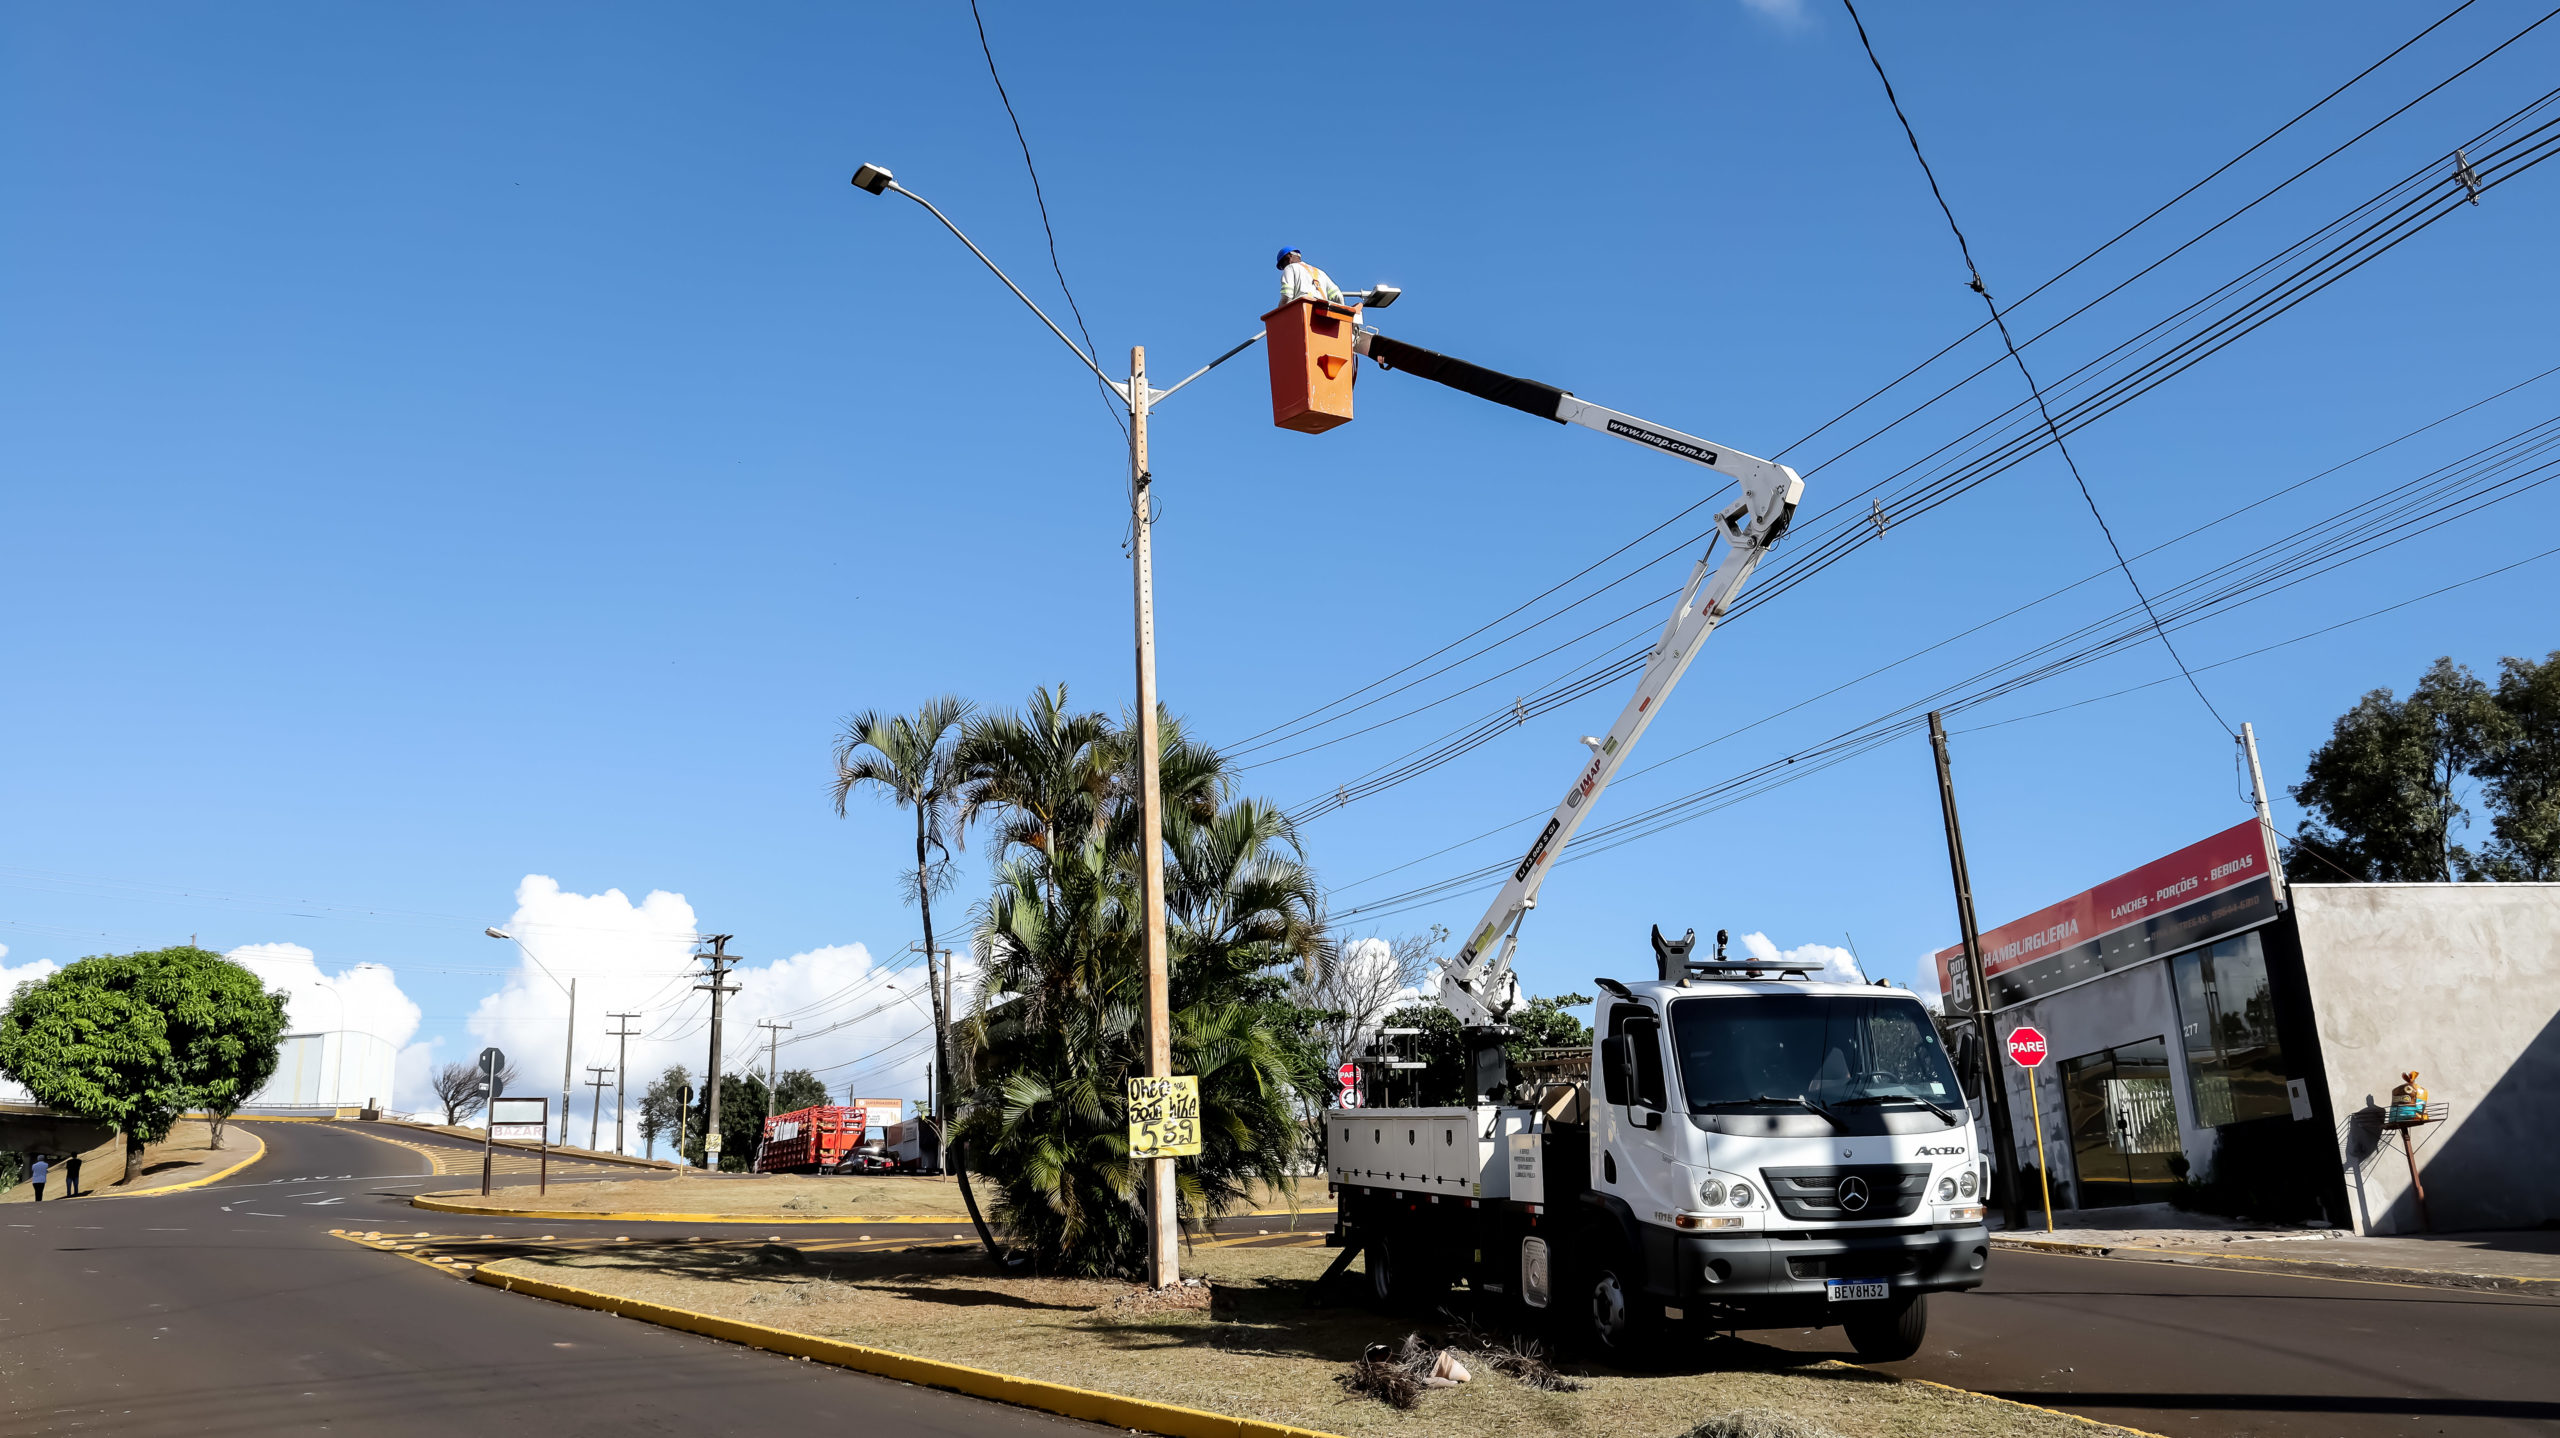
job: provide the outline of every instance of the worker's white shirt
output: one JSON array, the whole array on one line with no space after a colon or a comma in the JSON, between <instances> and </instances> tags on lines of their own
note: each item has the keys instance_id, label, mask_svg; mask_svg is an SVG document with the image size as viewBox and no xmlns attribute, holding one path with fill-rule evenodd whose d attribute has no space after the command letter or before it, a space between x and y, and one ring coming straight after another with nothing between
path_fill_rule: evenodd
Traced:
<instances>
[{"instance_id":1,"label":"worker's white shirt","mask_svg":"<svg viewBox=\"0 0 2560 1438\"><path fill-rule=\"evenodd\" d=\"M1281 302L1285 304L1301 298L1316 298L1338 305L1346 303L1343 293L1325 272L1301 260L1285 267L1281 274Z\"/></svg>"}]
</instances>

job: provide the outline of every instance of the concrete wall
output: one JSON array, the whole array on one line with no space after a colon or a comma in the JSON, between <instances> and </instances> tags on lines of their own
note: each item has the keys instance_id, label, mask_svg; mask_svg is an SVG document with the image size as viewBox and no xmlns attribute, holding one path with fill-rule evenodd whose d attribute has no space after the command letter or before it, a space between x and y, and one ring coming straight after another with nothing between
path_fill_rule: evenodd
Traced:
<instances>
[{"instance_id":1,"label":"concrete wall","mask_svg":"<svg viewBox=\"0 0 2560 1438\"><path fill-rule=\"evenodd\" d=\"M2433 1100L2451 1104L2450 1120L2414 1131L2430 1214L2438 1231L2532 1227L2560 1218L2560 884L2297 885L2292 894L2353 1222L2363 1233L2410 1233L2421 1227L2398 1135L2379 1131L2380 1112L2402 1072L2415 1068Z\"/></svg>"},{"instance_id":2,"label":"concrete wall","mask_svg":"<svg viewBox=\"0 0 2560 1438\"><path fill-rule=\"evenodd\" d=\"M56 1114L37 1104L0 1104L0 1149L25 1154L42 1153L57 1163L75 1153L82 1158L81 1184L84 1190L103 1188L124 1178L127 1148L123 1139L110 1125ZM64 1181L58 1176L48 1180L47 1195L59 1197L67 1190ZM21 1187L12 1197L32 1197Z\"/></svg>"}]
</instances>

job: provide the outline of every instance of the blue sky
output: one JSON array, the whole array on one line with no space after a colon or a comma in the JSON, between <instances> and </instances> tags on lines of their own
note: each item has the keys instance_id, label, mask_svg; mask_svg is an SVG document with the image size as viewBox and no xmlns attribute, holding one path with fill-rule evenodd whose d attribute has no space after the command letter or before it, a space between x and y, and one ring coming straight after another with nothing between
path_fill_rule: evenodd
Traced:
<instances>
[{"instance_id":1,"label":"blue sky","mask_svg":"<svg viewBox=\"0 0 2560 1438\"><path fill-rule=\"evenodd\" d=\"M524 975L480 926L509 920L528 874L571 896L664 891L759 960L912 944L892 877L907 830L886 807L828 808L828 742L843 713L951 692L1001 706L1048 682L1115 712L1130 696L1121 444L1089 377L921 210L845 184L872 159L952 213L1046 305L1058 295L1027 178L964 4L902 7L17 10L0 47L7 484L0 486L0 938L10 967L181 940L304 946L324 969L387 964L447 1057L477 1046L466 1019ZM1254 332L1285 241L1351 284L1402 283L1388 332L1768 455L1976 325L1981 307L1841 12L1779 3L1631 6L1589 25L1526 6L1383 6L1347 15L988 4L986 25L1045 182L1059 257L1109 367L1142 342L1161 381ZM1169 401L1155 428L1163 697L1212 742L1235 743L1441 647L1707 496L1685 467L1393 374L1364 375L1357 423L1320 438L1273 430L1257 350ZM2020 296L2413 34L2442 10L2332 4L2069 10L2013 5L1876 7L1868 23L1996 295ZM2553 167L2524 173L2081 434L2073 451L2130 553L2551 368ZM1556 874L1523 947L1533 991L1643 968L1648 923L1856 946L1872 972L1904 981L1953 928L1928 752L1917 723L1878 750ZM1955 717L1957 770L1985 922L2025 911L2244 818L2226 739L2181 683L1983 728L2174 674L2154 643ZM2049 452L1903 524L1719 635L1638 754L1644 764L1816 695L2111 563L2070 477ZM2542 93L2560 48L2560 25L2537 31L2029 351L2055 379L2427 164ZM1624 695L1616 686L1307 827L1309 852L1344 909L1517 852ZM2255 721L2279 786L2353 699L2448 654L2478 667L2560 646L2549 561L2201 676L2225 716ZM2012 318L2038 331L2506 39L2539 12L2485 0ZM2191 663L2213 664L2549 548L2554 498L2539 489L2179 634ZM2099 582L1613 789L1602 823L1804 747L2123 605L2122 579ZM1486 677L1677 582L1694 553L1680 553L1409 698L1483 686L1402 722L1247 771L1252 790L1297 805L1597 657L1649 640L1650 612L1503 679ZM2533 385L2136 564L2163 588L2548 417L2560 379ZM1785 458L1808 469L1806 547L1818 516L2024 397L1998 369L1845 459L1811 466L1939 386L1906 387ZM1475 890L1349 930L1468 924ZM1992 359L1980 335L1923 379ZM1670 528L1585 587L1688 536ZM1494 838L1364 881L1489 829Z\"/></svg>"}]
</instances>

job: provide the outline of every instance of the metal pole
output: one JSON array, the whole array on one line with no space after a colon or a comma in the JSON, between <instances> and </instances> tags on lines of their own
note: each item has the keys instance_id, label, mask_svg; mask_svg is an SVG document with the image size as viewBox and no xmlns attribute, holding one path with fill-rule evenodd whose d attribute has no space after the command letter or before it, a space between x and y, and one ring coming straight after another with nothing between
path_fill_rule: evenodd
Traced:
<instances>
[{"instance_id":1,"label":"metal pole","mask_svg":"<svg viewBox=\"0 0 2560 1438\"><path fill-rule=\"evenodd\" d=\"M1131 419L1131 483L1136 659L1136 715L1139 732L1142 900L1145 924L1147 1076L1170 1077L1172 1069L1162 838L1162 805L1151 564L1151 479L1147 429L1149 410L1144 347L1133 347L1127 396ZM1149 1164L1149 1283L1159 1289L1180 1281L1174 1159L1158 1157Z\"/></svg>"},{"instance_id":2,"label":"metal pole","mask_svg":"<svg viewBox=\"0 0 2560 1438\"><path fill-rule=\"evenodd\" d=\"M2041 1126L2039 1077L2041 1065L2026 1070L2036 1134L2040 1181L2043 1192L2043 1203L2047 1232L2052 1233L2054 1229L2050 1192L2049 1164L2046 1157L2045 1136Z\"/></svg>"},{"instance_id":3,"label":"metal pole","mask_svg":"<svg viewBox=\"0 0 2560 1438\"><path fill-rule=\"evenodd\" d=\"M2004 1081L1993 1054L1996 1041L1990 1022L1991 1006L1952 779L1948 745L1939 712L1931 711L1928 719L1965 959L1969 1013L1977 1045L1982 1086L1990 1111L1994 1155L2003 1179L2005 1223L2012 1232L2024 1228L2025 1214L2015 1142Z\"/></svg>"},{"instance_id":4,"label":"metal pole","mask_svg":"<svg viewBox=\"0 0 2560 1438\"><path fill-rule=\"evenodd\" d=\"M616 1072L617 1109L616 1154L627 1154L625 1143L625 1119L627 1108L627 1039L637 1032L619 1026L611 1035L619 1039ZM637 1019L639 1013L610 1013L611 1018L624 1021Z\"/></svg>"},{"instance_id":5,"label":"metal pole","mask_svg":"<svg viewBox=\"0 0 2560 1438\"><path fill-rule=\"evenodd\" d=\"M2253 724L2243 721L2241 742L2245 751L2251 782L2255 810L2261 826L2276 900L2282 906L2288 899L2278 837L2273 824Z\"/></svg>"},{"instance_id":6,"label":"metal pole","mask_svg":"<svg viewBox=\"0 0 2560 1438\"><path fill-rule=\"evenodd\" d=\"M486 1091L484 1102L484 1147L481 1195L490 1195L493 1165L494 1104L498 1099L498 1066L493 1062L482 1064Z\"/></svg>"},{"instance_id":7,"label":"metal pole","mask_svg":"<svg viewBox=\"0 0 2560 1438\"><path fill-rule=\"evenodd\" d=\"M559 1142L565 1147L568 1137L569 1110L573 1091L574 1035L576 991L576 979L573 975L568 985L569 1009L568 1013L567 1050L564 1055L562 1104L562 1119Z\"/></svg>"}]
</instances>

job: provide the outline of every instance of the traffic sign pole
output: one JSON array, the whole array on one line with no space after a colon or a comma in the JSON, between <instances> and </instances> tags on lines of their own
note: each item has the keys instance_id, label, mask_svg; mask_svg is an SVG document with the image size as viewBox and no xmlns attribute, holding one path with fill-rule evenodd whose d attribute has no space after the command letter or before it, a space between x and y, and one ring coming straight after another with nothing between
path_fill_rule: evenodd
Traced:
<instances>
[{"instance_id":1,"label":"traffic sign pole","mask_svg":"<svg viewBox=\"0 0 2560 1438\"><path fill-rule=\"evenodd\" d=\"M2047 1058L2048 1043L2040 1031L2030 1026L2023 1026L2010 1032L2007 1048L2012 1060L2027 1070L2031 1102L2031 1113L2035 1129L2040 1181L2048 1235L2054 1231L2049 1174L2040 1111L2040 1087L2036 1071Z\"/></svg>"}]
</instances>

